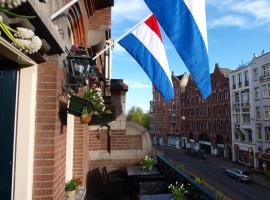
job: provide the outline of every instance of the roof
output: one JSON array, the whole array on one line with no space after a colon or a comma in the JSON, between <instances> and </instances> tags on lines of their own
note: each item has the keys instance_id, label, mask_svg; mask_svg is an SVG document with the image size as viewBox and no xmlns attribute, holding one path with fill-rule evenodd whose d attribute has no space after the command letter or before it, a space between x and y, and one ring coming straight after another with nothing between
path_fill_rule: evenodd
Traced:
<instances>
[{"instance_id":1,"label":"roof","mask_svg":"<svg viewBox=\"0 0 270 200\"><path fill-rule=\"evenodd\" d=\"M231 69L227 68L220 68L220 72L226 77L229 77L229 74L233 71Z\"/></svg>"}]
</instances>

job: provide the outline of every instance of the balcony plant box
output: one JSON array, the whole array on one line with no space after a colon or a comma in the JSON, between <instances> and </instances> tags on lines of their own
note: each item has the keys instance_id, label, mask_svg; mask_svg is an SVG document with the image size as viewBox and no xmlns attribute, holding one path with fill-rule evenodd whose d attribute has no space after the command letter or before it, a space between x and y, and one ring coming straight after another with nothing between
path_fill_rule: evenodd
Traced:
<instances>
[{"instance_id":1,"label":"balcony plant box","mask_svg":"<svg viewBox=\"0 0 270 200\"><path fill-rule=\"evenodd\" d=\"M93 117L90 123L92 125L99 125L108 123L114 121L116 117L115 113L115 109L111 108L107 110L111 111L110 112L106 112L106 110L103 114L102 112L99 116L93 116Z\"/></svg>"},{"instance_id":2,"label":"balcony plant box","mask_svg":"<svg viewBox=\"0 0 270 200\"><path fill-rule=\"evenodd\" d=\"M70 98L70 100L68 108L68 113L73 115L76 116L81 117L82 114L85 107L89 109L93 109L93 106L91 102L83 98L73 95Z\"/></svg>"}]
</instances>

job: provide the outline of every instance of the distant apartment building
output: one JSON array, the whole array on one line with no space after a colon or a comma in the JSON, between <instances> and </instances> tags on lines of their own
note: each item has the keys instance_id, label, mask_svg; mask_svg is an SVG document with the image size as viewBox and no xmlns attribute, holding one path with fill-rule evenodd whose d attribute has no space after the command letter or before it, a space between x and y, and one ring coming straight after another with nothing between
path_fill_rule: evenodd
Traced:
<instances>
[{"instance_id":1,"label":"distant apartment building","mask_svg":"<svg viewBox=\"0 0 270 200\"><path fill-rule=\"evenodd\" d=\"M270 171L270 52L257 57L255 56L249 64L241 66L230 74L230 86L231 108L232 135L233 155L233 160L234 160L247 165L256 167L266 167Z\"/></svg>"},{"instance_id":2,"label":"distant apartment building","mask_svg":"<svg viewBox=\"0 0 270 200\"><path fill-rule=\"evenodd\" d=\"M231 133L230 110L229 85L229 76L230 70L226 68L220 68L217 63L214 71L211 75L212 93L208 100L204 100L192 79L186 74L179 76L173 76L173 80L175 91L175 98L170 102L165 103L154 88L153 93L153 100L150 104L151 112L150 132L154 142L162 141L169 145L178 147L195 149L196 150L203 149L206 153L223 156L230 159L231 151Z\"/></svg>"}]
</instances>

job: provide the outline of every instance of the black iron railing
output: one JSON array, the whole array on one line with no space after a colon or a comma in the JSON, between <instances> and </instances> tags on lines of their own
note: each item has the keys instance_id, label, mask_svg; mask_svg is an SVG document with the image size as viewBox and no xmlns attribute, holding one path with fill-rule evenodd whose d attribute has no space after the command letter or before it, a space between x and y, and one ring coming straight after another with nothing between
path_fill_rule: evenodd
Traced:
<instances>
[{"instance_id":1,"label":"black iron railing","mask_svg":"<svg viewBox=\"0 0 270 200\"><path fill-rule=\"evenodd\" d=\"M186 195L187 200L218 200L214 194L206 189L206 188L196 182L187 174L181 170L179 169L172 163L164 157L159 155L157 157L157 166L160 172L165 175L168 179L170 183L175 183L176 181L179 183L184 185L184 187L188 192Z\"/></svg>"}]
</instances>

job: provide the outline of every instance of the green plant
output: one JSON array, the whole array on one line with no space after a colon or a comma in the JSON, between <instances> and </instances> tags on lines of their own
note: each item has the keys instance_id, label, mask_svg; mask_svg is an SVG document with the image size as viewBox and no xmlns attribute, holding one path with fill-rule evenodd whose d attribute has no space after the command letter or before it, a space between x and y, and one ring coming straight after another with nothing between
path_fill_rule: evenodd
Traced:
<instances>
[{"instance_id":1,"label":"green plant","mask_svg":"<svg viewBox=\"0 0 270 200\"><path fill-rule=\"evenodd\" d=\"M145 156L145 158L143 162L143 166L149 171L151 171L153 167L154 163L154 159L150 158L152 157Z\"/></svg>"},{"instance_id":2,"label":"green plant","mask_svg":"<svg viewBox=\"0 0 270 200\"><path fill-rule=\"evenodd\" d=\"M77 189L79 185L78 182L77 182L73 179L72 179L66 183L65 186L65 191L73 191Z\"/></svg>"},{"instance_id":3,"label":"green plant","mask_svg":"<svg viewBox=\"0 0 270 200\"><path fill-rule=\"evenodd\" d=\"M183 170L185 167L186 166L182 163L177 163L176 166L177 168Z\"/></svg>"},{"instance_id":4,"label":"green plant","mask_svg":"<svg viewBox=\"0 0 270 200\"><path fill-rule=\"evenodd\" d=\"M216 191L215 196L216 196L218 200L220 200L224 199L224 194L223 196L222 192L218 191Z\"/></svg>"},{"instance_id":5,"label":"green plant","mask_svg":"<svg viewBox=\"0 0 270 200\"><path fill-rule=\"evenodd\" d=\"M194 180L196 180L194 181L201 185L204 185L205 182L204 181L202 178L196 176Z\"/></svg>"},{"instance_id":6,"label":"green plant","mask_svg":"<svg viewBox=\"0 0 270 200\"><path fill-rule=\"evenodd\" d=\"M104 102L102 95L101 89L93 85L92 88L87 88L84 95L84 99L85 99L91 102L93 106L94 109L90 111L89 110L89 114L98 116L105 111L105 107Z\"/></svg>"},{"instance_id":7,"label":"green plant","mask_svg":"<svg viewBox=\"0 0 270 200\"><path fill-rule=\"evenodd\" d=\"M174 185L172 184L169 185L168 188L172 194L173 198L173 200L184 200L186 199L185 194L186 193L188 192L185 189L183 184L182 183L181 187L177 181L176 182Z\"/></svg>"}]
</instances>

